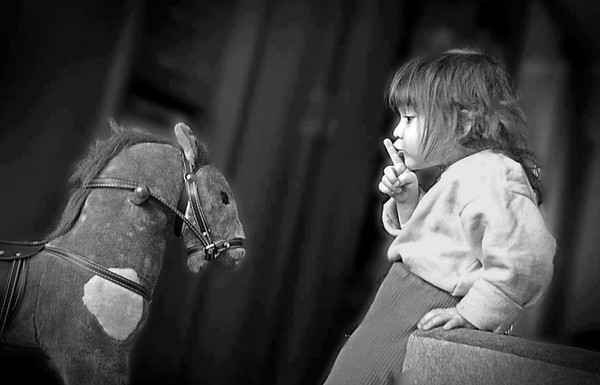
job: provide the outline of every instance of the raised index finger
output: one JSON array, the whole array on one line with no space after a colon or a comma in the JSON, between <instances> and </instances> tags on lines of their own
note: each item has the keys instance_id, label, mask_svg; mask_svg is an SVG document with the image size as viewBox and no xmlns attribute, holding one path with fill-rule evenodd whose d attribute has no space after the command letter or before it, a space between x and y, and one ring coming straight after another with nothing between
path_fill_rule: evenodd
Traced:
<instances>
[{"instance_id":1,"label":"raised index finger","mask_svg":"<svg viewBox=\"0 0 600 385\"><path fill-rule=\"evenodd\" d=\"M393 164L403 164L403 162L401 158L394 147L392 142L389 138L385 138L383 143L386 148L386 149L391 160L392 160Z\"/></svg>"}]
</instances>

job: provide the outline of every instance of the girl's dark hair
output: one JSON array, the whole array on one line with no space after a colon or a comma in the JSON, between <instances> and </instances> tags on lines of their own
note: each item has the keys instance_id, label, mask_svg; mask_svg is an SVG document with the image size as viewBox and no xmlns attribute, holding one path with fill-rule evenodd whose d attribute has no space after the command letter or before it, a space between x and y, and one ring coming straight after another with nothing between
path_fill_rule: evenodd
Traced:
<instances>
[{"instance_id":1,"label":"girl's dark hair","mask_svg":"<svg viewBox=\"0 0 600 385\"><path fill-rule=\"evenodd\" d=\"M542 200L539 166L534 155L528 148L525 115L519 104L519 97L517 88L503 64L494 58L478 50L470 49L454 49L437 55L416 58L403 65L395 74L389 88L388 101L391 108L398 113L406 108L411 108L424 118L424 138L422 145L426 155L429 155L434 147L447 150L448 155L453 147L459 146L470 153L488 149L499 151L521 164L540 204Z\"/></svg>"}]
</instances>

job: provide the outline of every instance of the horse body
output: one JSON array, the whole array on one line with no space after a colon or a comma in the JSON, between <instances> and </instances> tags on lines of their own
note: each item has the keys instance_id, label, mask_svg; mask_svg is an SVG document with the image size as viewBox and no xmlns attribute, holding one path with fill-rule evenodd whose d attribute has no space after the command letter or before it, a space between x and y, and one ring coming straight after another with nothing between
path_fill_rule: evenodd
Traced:
<instances>
[{"instance_id":1,"label":"horse body","mask_svg":"<svg viewBox=\"0 0 600 385\"><path fill-rule=\"evenodd\" d=\"M129 375L129 354L148 317L150 304L137 294L43 250L28 260L27 281L22 299L4 334L5 345L39 349L49 357L67 384L119 384L127 382ZM172 237L177 217L164 204L176 207L184 189L180 149L161 143L140 143L124 149L107 164L98 177L133 180L145 186L164 203L150 199L140 204L131 199L133 192L122 189L99 188L91 190L70 230L50 241L47 247L57 247L79 254L144 287L152 294L161 269L167 243ZM211 232L215 239L243 238L244 234L230 188L225 179L217 169L208 164L198 168L195 175L207 222L212 225ZM219 257L224 265L236 265L244 255L243 249L224 251ZM196 271L204 265L204 256L192 255L188 261L191 270ZM182 236L188 248L199 242L189 228L184 228ZM196 225L198 220L191 215L189 206L186 211L186 218Z\"/></svg>"}]
</instances>

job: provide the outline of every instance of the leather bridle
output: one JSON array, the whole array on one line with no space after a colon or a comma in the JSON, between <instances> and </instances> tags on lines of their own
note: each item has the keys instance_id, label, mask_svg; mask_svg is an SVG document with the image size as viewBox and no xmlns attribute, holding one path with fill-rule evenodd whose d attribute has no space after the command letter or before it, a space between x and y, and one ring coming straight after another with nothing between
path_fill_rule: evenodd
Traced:
<instances>
[{"instance_id":1,"label":"leather bridle","mask_svg":"<svg viewBox=\"0 0 600 385\"><path fill-rule=\"evenodd\" d=\"M96 178L81 187L86 189L105 188L121 189L134 191L130 200L136 205L140 205L152 198L173 212L176 216L175 234L181 237L183 224L187 225L195 236L200 240L202 246L193 246L186 249L187 255L200 251L204 252L205 259L209 261L215 259L221 253L228 250L244 247L244 238L234 238L216 241L212 239L210 230L203 210L200 201L195 175L191 164L181 149L184 185L177 206L172 205L163 198L151 191L147 186L128 180L117 178ZM151 294L145 287L110 270L86 257L60 247L51 245L48 240L36 241L17 242L9 241L0 241L1 252L0 259L22 264L19 260L27 258L41 251L45 251L54 256L70 262L140 295L147 300L151 300ZM185 212L189 202L197 226L185 217ZM10 281L16 284L19 280L19 273L11 273Z\"/></svg>"},{"instance_id":2,"label":"leather bridle","mask_svg":"<svg viewBox=\"0 0 600 385\"><path fill-rule=\"evenodd\" d=\"M201 242L203 246L193 246L186 249L186 254L189 255L199 251L203 251L206 259L209 260L215 259L222 251L244 247L244 242L243 238L232 238L228 240L213 241L209 227L203 210L200 201L196 179L192 166L182 151L181 153L183 168L183 178L185 187L183 189L177 206L173 206L161 197L150 191L148 187L128 180L113 178L95 178L88 183L82 188L111 188L133 190L132 200L135 204L142 205L148 198L152 198L169 209L176 215L178 220L176 225L175 234L181 235L183 224L187 225L194 234ZM185 210L189 202L192 213L198 226L196 226L189 220L185 216Z\"/></svg>"},{"instance_id":3,"label":"leather bridle","mask_svg":"<svg viewBox=\"0 0 600 385\"><path fill-rule=\"evenodd\" d=\"M212 239L210 230L200 200L195 176L192 166L181 149L184 185L177 206L172 205L160 196L155 194L146 186L132 181L115 178L95 178L81 188L87 189L102 188L110 188L132 190L133 194L130 199L135 205L141 205L151 198L163 205L173 212L176 216L175 234L181 237L183 225L187 225L193 233L200 241L202 245L189 247L185 250L187 255L200 251L204 252L206 260L213 260L221 253L228 250L244 247L244 238L234 238L216 241ZM151 294L144 286L112 271L92 260L76 253L50 244L48 240L18 242L12 241L0 241L0 262L10 262L10 269L6 271L0 269L0 284L5 288L4 293L0 290L0 338L2 337L7 321L13 313L22 297L27 270L26 265L30 257L42 251L69 262L138 294L148 301L151 301ZM185 212L189 203L196 225L185 217Z\"/></svg>"},{"instance_id":4,"label":"leather bridle","mask_svg":"<svg viewBox=\"0 0 600 385\"><path fill-rule=\"evenodd\" d=\"M147 186L128 180L117 178L95 178L82 187L87 189L104 188L124 189L133 191L131 200L134 204L139 205L152 198L173 212L177 218L174 234L181 236L183 225L187 225L192 232L200 241L202 245L189 247L185 250L187 255L200 251L204 252L205 259L209 261L215 259L221 252L244 247L244 238L233 238L225 240L214 241L201 205L195 175L191 164L181 149L181 155L183 167L183 178L185 186L182 190L177 206L172 205L160 196L152 192ZM46 250L54 253L89 270L93 268L92 272L141 295L149 301L150 296L147 290L140 285L107 269L84 257L50 245L46 245ZM196 222L197 226L185 217L185 212L189 202L192 213Z\"/></svg>"},{"instance_id":5,"label":"leather bridle","mask_svg":"<svg viewBox=\"0 0 600 385\"><path fill-rule=\"evenodd\" d=\"M243 238L232 238L228 240L213 241L206 217L200 203L200 199L198 193L198 187L196 183L196 178L191 165L182 151L182 160L184 171L184 179L185 187L182 191L183 197L179 199L183 203L184 211L188 201L190 203L192 213L199 227L194 226L184 215L180 215L179 210L175 212L182 221L188 226L201 242L203 246L193 246L186 249L187 255L203 250L206 259L210 261L218 256L221 252L226 250L245 247Z\"/></svg>"}]
</instances>

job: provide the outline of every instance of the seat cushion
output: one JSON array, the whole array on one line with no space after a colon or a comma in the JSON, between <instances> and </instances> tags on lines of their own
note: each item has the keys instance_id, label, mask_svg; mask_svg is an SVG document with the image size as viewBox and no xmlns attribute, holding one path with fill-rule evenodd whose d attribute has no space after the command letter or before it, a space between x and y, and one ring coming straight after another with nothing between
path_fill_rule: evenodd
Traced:
<instances>
[{"instance_id":1,"label":"seat cushion","mask_svg":"<svg viewBox=\"0 0 600 385\"><path fill-rule=\"evenodd\" d=\"M600 384L600 353L579 348L529 340L519 337L469 329L456 329L448 331L437 328L426 332L418 330L411 334L408 341L406 358L404 364L404 372L416 384L525 384L529 385L544 384Z\"/></svg>"}]
</instances>

